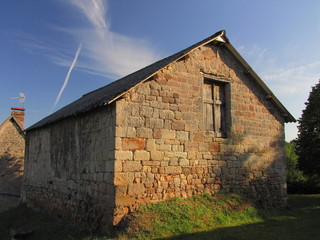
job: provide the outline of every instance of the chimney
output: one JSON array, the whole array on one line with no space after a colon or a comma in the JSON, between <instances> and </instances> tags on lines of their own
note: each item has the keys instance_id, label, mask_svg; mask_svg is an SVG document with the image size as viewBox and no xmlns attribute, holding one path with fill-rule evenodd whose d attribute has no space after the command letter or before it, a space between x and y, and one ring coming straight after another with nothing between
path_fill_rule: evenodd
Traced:
<instances>
[{"instance_id":1,"label":"chimney","mask_svg":"<svg viewBox=\"0 0 320 240\"><path fill-rule=\"evenodd\" d=\"M16 108L12 107L11 110L12 110L11 115L11 116L15 117L15 118L19 123L22 128L24 128L24 117L25 113L24 115L25 108Z\"/></svg>"}]
</instances>

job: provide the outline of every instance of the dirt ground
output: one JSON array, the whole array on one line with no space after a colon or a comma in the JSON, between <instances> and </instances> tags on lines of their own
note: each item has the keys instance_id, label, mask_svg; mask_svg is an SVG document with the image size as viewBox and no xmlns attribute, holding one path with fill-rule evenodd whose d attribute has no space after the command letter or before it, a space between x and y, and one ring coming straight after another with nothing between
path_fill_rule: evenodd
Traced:
<instances>
[{"instance_id":1,"label":"dirt ground","mask_svg":"<svg viewBox=\"0 0 320 240\"><path fill-rule=\"evenodd\" d=\"M16 196L6 195L4 195L0 194L0 212L6 211L7 210L13 207L14 207L18 206L20 202L20 198Z\"/></svg>"}]
</instances>

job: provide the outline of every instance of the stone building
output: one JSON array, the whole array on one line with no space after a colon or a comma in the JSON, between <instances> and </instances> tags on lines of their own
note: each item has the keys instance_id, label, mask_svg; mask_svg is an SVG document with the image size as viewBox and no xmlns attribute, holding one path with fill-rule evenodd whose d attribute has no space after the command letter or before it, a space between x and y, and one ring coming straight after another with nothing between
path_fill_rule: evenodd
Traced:
<instances>
[{"instance_id":1,"label":"stone building","mask_svg":"<svg viewBox=\"0 0 320 240\"><path fill-rule=\"evenodd\" d=\"M11 114L0 126L0 211L4 210L19 203L19 198L16 197L20 195L22 177L23 173L23 163L25 143L24 126L24 109L20 108L12 108Z\"/></svg>"},{"instance_id":2,"label":"stone building","mask_svg":"<svg viewBox=\"0 0 320 240\"><path fill-rule=\"evenodd\" d=\"M23 187L23 200L29 205L53 214L87 226L107 228L118 223L124 215L144 203L153 203L175 197L189 197L206 193L239 193L251 198L254 202L265 207L281 207L286 205L286 185L284 143L284 123L296 121L292 116L239 54L230 43L223 30L208 38L171 56L163 59L106 86L89 93L27 129L26 141L25 181Z\"/></svg>"}]
</instances>

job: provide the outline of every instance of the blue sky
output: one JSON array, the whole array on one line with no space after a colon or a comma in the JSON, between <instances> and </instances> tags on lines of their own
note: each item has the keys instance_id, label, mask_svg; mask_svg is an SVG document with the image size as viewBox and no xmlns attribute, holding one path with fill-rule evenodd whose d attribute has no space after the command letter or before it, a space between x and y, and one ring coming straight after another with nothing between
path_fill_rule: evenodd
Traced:
<instances>
[{"instance_id":1,"label":"blue sky","mask_svg":"<svg viewBox=\"0 0 320 240\"><path fill-rule=\"evenodd\" d=\"M177 52L209 36L222 29L226 30L228 38L234 46L293 115L299 118L312 86L318 82L320 77L320 1L313 0L300 1L290 0L274 1L238 0L226 1L204 0L199 1L191 0L135 0L111 0L107 1L91 0L30 0L26 1L12 0L1 0L0 6L0 123L10 115L10 107L19 107L22 105L14 98L21 92L26 93L26 119L25 123L27 127L90 91L102 86L162 58ZM296 124L286 124L286 139L290 140L296 137ZM69 71L69 82L64 81ZM65 88L61 88L65 82ZM71 64L74 68L70 69Z\"/></svg>"}]
</instances>

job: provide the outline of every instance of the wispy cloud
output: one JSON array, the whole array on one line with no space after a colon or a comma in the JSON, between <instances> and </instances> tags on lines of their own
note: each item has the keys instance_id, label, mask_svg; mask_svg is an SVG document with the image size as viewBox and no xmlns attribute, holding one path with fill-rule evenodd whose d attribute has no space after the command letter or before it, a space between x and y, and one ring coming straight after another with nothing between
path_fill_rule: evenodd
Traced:
<instances>
[{"instance_id":1,"label":"wispy cloud","mask_svg":"<svg viewBox=\"0 0 320 240\"><path fill-rule=\"evenodd\" d=\"M291 66L294 64L292 63L288 66L284 66L282 67L269 69L261 73L264 80L274 86L276 90L279 94L293 95L298 96L305 96L310 92L311 88L314 84L320 77L320 61L316 61L314 62L310 62L303 65L297 66Z\"/></svg>"},{"instance_id":2,"label":"wispy cloud","mask_svg":"<svg viewBox=\"0 0 320 240\"><path fill-rule=\"evenodd\" d=\"M257 45L253 45L252 47L246 47L242 46L238 48L241 53L253 68L259 75L275 93L278 96L285 97L298 96L305 97L309 93L311 88L320 76L320 61L316 61L309 60L296 62L288 56L289 60L283 61L274 57L267 49L262 48ZM284 52L287 52L287 48L284 48Z\"/></svg>"},{"instance_id":3,"label":"wispy cloud","mask_svg":"<svg viewBox=\"0 0 320 240\"><path fill-rule=\"evenodd\" d=\"M256 45L249 47L242 46L237 48L241 54L281 101L293 115L294 117L299 118L304 107L304 103L307 99L312 86L315 85L320 77L320 62L316 56L311 56L303 59L294 52L292 45L285 46L282 53L277 52L276 54L272 53L271 50L265 49ZM296 138L298 130L297 129L297 123L293 123L289 124L286 124L286 140L289 141Z\"/></svg>"},{"instance_id":4,"label":"wispy cloud","mask_svg":"<svg viewBox=\"0 0 320 240\"><path fill-rule=\"evenodd\" d=\"M86 18L91 25L91 27L83 29L70 30L70 33L84 43L83 48L83 52L84 60L79 62L78 66L86 71L97 74L117 77L126 75L136 70L153 62L158 58L151 46L147 41L130 37L110 31L110 24L106 20L107 8L106 1L98 0L90 0L80 1L72 0L71 2Z\"/></svg>"},{"instance_id":5,"label":"wispy cloud","mask_svg":"<svg viewBox=\"0 0 320 240\"><path fill-rule=\"evenodd\" d=\"M29 52L35 54L40 54L46 57L52 62L58 66L69 67L73 57L74 44L82 43L81 58L77 63L76 69L86 72L90 74L98 75L113 79L126 75L143 67L157 60L159 56L149 42L145 40L131 37L111 31L109 22L107 21L108 17L107 1L101 0L84 0L80 1L74 0L64 2L59 1L60 4L65 4L76 10L86 19L80 24L86 27L76 28L67 28L63 26L50 26L53 31L58 31L69 36L67 44L55 41L55 40L22 32L14 36L24 48Z\"/></svg>"}]
</instances>

